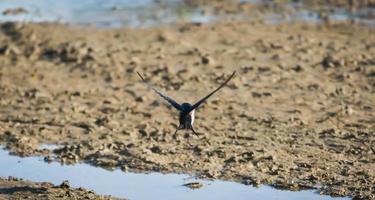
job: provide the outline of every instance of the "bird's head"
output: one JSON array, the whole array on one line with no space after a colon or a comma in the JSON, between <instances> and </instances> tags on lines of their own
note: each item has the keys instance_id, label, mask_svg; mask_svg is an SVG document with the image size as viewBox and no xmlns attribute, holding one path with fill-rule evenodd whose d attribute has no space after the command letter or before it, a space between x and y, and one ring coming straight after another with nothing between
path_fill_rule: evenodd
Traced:
<instances>
[{"instance_id":1,"label":"bird's head","mask_svg":"<svg viewBox=\"0 0 375 200\"><path fill-rule=\"evenodd\" d=\"M189 109L193 106L191 104L187 103L182 103L181 105L182 111L186 111L191 110Z\"/></svg>"}]
</instances>

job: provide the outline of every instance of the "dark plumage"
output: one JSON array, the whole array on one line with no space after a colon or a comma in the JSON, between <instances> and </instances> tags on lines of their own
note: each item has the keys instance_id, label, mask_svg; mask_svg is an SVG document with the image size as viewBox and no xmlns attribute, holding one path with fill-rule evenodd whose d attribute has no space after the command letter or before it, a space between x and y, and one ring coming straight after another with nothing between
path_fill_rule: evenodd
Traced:
<instances>
[{"instance_id":1,"label":"dark plumage","mask_svg":"<svg viewBox=\"0 0 375 200\"><path fill-rule=\"evenodd\" d=\"M179 115L179 125L177 128L175 134L178 130L183 129L188 129L192 130L194 134L198 134L194 131L193 125L195 117L195 110L200 106L210 97L228 83L234 76L236 72L234 71L228 79L224 82L216 89L192 105L188 103L184 103L180 104L171 98L163 94L156 89L145 80L141 74L137 72L137 73L142 80L154 91L180 112Z\"/></svg>"}]
</instances>

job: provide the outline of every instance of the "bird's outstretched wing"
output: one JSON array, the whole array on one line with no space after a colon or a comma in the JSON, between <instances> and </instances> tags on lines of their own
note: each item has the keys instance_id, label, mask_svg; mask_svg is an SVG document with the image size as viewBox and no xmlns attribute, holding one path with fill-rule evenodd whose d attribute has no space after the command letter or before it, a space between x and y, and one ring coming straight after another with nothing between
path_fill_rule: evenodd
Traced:
<instances>
[{"instance_id":1,"label":"bird's outstretched wing","mask_svg":"<svg viewBox=\"0 0 375 200\"><path fill-rule=\"evenodd\" d=\"M181 105L176 102L176 101L169 97L163 94L156 89L145 80L141 74L137 72L138 76L143 80L148 87L154 91L164 99L175 108L178 110L181 110Z\"/></svg>"},{"instance_id":2,"label":"bird's outstretched wing","mask_svg":"<svg viewBox=\"0 0 375 200\"><path fill-rule=\"evenodd\" d=\"M229 78L216 89L206 96L194 104L189 111L189 112L197 108L203 103L211 96L219 90L229 82L234 76L236 72L237 71L234 71Z\"/></svg>"}]
</instances>

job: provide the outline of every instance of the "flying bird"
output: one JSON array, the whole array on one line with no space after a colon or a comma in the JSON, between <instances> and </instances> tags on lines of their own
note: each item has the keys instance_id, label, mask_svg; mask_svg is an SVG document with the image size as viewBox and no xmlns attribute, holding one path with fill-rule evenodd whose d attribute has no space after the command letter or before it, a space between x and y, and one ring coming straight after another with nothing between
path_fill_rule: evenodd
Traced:
<instances>
[{"instance_id":1,"label":"flying bird","mask_svg":"<svg viewBox=\"0 0 375 200\"><path fill-rule=\"evenodd\" d=\"M195 110L201 106L205 101L229 82L234 76L236 72L235 70L226 81L222 83L219 87L192 105L190 103L186 103L186 102L181 104L177 103L174 99L165 95L156 89L144 79L142 75L138 72L137 73L142 80L147 84L147 86L155 92L165 100L176 109L179 111L179 123L180 123L176 130L174 134L176 134L178 130L185 129L190 129L196 136L197 134L198 133L194 130L193 125L195 117Z\"/></svg>"}]
</instances>

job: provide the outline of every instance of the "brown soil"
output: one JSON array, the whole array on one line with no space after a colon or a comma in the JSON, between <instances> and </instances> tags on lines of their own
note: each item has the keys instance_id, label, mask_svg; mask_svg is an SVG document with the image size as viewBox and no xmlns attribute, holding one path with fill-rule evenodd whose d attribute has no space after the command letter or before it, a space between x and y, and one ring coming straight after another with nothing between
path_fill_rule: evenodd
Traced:
<instances>
[{"instance_id":1,"label":"brown soil","mask_svg":"<svg viewBox=\"0 0 375 200\"><path fill-rule=\"evenodd\" d=\"M375 30L350 24L334 24L326 25L304 24L271 25L244 21L209 24L196 24L186 23L175 26L165 26L139 29L135 28L103 30L52 24L26 24L6 23L1 25L0 42L0 140L8 149L23 156L39 154L47 156L51 153L37 150L38 144L57 143L66 146L53 152L61 162L74 162L84 160L98 166L128 170L195 173L202 177L232 180L249 184L270 184L276 187L295 190L309 188L317 188L324 194L343 196L349 195L359 199L375 199ZM142 72L151 83L181 103L185 101L192 103L219 85L233 70L237 70L237 76L225 87L196 112L195 129L200 133L198 137L185 130L173 135L178 119L177 112L168 106L139 80L136 71Z\"/></svg>"},{"instance_id":2,"label":"brown soil","mask_svg":"<svg viewBox=\"0 0 375 200\"><path fill-rule=\"evenodd\" d=\"M75 189L71 189L68 182L63 182L60 186L55 186L49 183L34 183L29 181L25 181L11 177L6 179L0 178L0 199L3 200L27 199L34 200L46 200L57 199L76 200L83 199L90 200L88 199L105 200L110 200L115 198L107 196L101 196L95 195L93 191L88 191L82 188Z\"/></svg>"}]
</instances>

